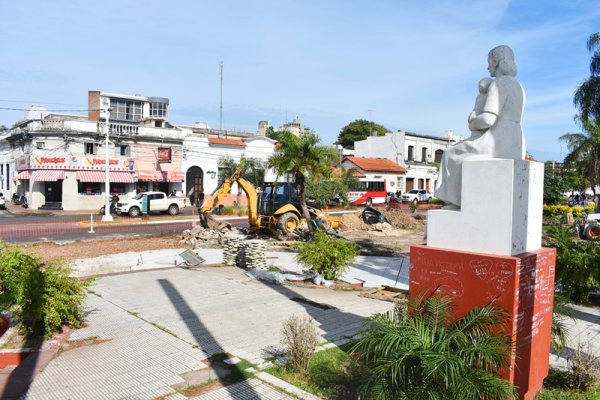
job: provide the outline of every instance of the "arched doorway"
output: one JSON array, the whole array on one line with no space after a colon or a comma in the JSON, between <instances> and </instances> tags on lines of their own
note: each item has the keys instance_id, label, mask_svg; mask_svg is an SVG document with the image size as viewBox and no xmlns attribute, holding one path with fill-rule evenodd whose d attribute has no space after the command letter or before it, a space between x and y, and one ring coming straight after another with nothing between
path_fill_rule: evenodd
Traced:
<instances>
[{"instance_id":1,"label":"arched doorway","mask_svg":"<svg viewBox=\"0 0 600 400\"><path fill-rule=\"evenodd\" d=\"M186 175L186 194L190 201L192 206L196 206L197 207L202 204L204 199L203 176L204 174L202 169L196 166L193 166L187 170Z\"/></svg>"}]
</instances>

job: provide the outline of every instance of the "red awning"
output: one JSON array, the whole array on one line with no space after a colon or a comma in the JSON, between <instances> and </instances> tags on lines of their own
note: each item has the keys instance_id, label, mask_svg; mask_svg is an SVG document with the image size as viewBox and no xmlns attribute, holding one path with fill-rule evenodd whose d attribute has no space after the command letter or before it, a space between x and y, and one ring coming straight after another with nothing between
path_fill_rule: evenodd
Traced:
<instances>
[{"instance_id":1,"label":"red awning","mask_svg":"<svg viewBox=\"0 0 600 400\"><path fill-rule=\"evenodd\" d=\"M26 180L30 179L31 175L29 171L26 170L19 173L15 178L15 179L20 180Z\"/></svg>"},{"instance_id":2,"label":"red awning","mask_svg":"<svg viewBox=\"0 0 600 400\"><path fill-rule=\"evenodd\" d=\"M168 173L168 180L172 182L182 182L184 179L184 173L181 171L173 171Z\"/></svg>"},{"instance_id":3,"label":"red awning","mask_svg":"<svg viewBox=\"0 0 600 400\"><path fill-rule=\"evenodd\" d=\"M50 182L59 180L64 178L65 175L64 170L34 170L31 175L31 179L34 181L41 181Z\"/></svg>"},{"instance_id":4,"label":"red awning","mask_svg":"<svg viewBox=\"0 0 600 400\"><path fill-rule=\"evenodd\" d=\"M77 179L81 182L105 182L105 171L77 171ZM134 179L132 174L128 172L113 171L109 171L109 182L118 183L134 183Z\"/></svg>"},{"instance_id":5,"label":"red awning","mask_svg":"<svg viewBox=\"0 0 600 400\"><path fill-rule=\"evenodd\" d=\"M184 173L181 171L162 171L154 170L156 171L142 170L137 170L136 173L139 180L143 181L176 182L180 182L184 180Z\"/></svg>"},{"instance_id":6,"label":"red awning","mask_svg":"<svg viewBox=\"0 0 600 400\"><path fill-rule=\"evenodd\" d=\"M121 183L133 183L135 182L132 173L129 172L111 171L110 170L109 175L110 182Z\"/></svg>"},{"instance_id":7,"label":"red awning","mask_svg":"<svg viewBox=\"0 0 600 400\"><path fill-rule=\"evenodd\" d=\"M156 180L162 181L162 174L157 175L156 173L160 171L139 170L136 170L136 173L138 180L149 181L158 181Z\"/></svg>"}]
</instances>

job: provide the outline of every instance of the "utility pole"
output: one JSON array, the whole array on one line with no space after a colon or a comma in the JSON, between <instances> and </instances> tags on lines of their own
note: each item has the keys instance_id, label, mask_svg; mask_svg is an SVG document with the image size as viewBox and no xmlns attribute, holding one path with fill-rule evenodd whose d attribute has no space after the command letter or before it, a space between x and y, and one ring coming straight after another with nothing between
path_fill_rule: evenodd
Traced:
<instances>
[{"instance_id":1,"label":"utility pole","mask_svg":"<svg viewBox=\"0 0 600 400\"><path fill-rule=\"evenodd\" d=\"M223 114L223 63L221 60L220 65L220 121L219 130L222 130Z\"/></svg>"},{"instance_id":2,"label":"utility pole","mask_svg":"<svg viewBox=\"0 0 600 400\"><path fill-rule=\"evenodd\" d=\"M102 222L109 222L114 221L110 212L110 191L109 168L109 132L110 104L110 100L107 98L105 98L102 105L102 110L104 114L105 120L105 198L105 212L102 218Z\"/></svg>"}]
</instances>

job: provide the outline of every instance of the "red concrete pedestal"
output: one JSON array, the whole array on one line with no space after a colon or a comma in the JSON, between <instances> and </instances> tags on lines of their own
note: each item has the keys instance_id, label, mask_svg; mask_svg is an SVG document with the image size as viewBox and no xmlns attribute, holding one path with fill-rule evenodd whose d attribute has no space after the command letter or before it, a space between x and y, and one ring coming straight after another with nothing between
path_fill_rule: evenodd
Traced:
<instances>
[{"instance_id":1,"label":"red concrete pedestal","mask_svg":"<svg viewBox=\"0 0 600 400\"><path fill-rule=\"evenodd\" d=\"M412 246L410 254L410 282L409 291L411 296L434 293L455 298L454 317L461 317L475 307L485 305L495 300L497 305L507 310L511 316L510 333L516 343L516 353L511 356L509 369L502 376L517 386L520 399L533 399L542 386L543 380L548 374L554 288L555 262L556 254L555 249L543 249L514 256L502 256L453 250L423 246Z\"/></svg>"}]
</instances>

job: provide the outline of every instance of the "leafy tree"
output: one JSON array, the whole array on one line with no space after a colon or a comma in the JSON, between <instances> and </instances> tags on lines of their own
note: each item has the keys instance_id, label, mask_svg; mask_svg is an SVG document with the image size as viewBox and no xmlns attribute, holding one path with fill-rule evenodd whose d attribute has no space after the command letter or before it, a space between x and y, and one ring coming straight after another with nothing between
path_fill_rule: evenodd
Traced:
<instances>
[{"instance_id":1,"label":"leafy tree","mask_svg":"<svg viewBox=\"0 0 600 400\"><path fill-rule=\"evenodd\" d=\"M497 329L509 320L505 311L493 305L475 308L463 317L456 319L451 318L452 299L432 296L421 300L410 300L408 305L398 305L395 310L371 318L364 327L362 336L352 351L361 355L370 374L365 386L374 399L500 399L516 398L513 386L507 381L497 376L497 372L508 365L508 357L512 350L511 337Z\"/></svg>"},{"instance_id":2,"label":"leafy tree","mask_svg":"<svg viewBox=\"0 0 600 400\"><path fill-rule=\"evenodd\" d=\"M0 124L0 131L5 131L7 128L2 124Z\"/></svg>"},{"instance_id":3,"label":"leafy tree","mask_svg":"<svg viewBox=\"0 0 600 400\"><path fill-rule=\"evenodd\" d=\"M570 183L567 177L561 173L553 171L553 165L552 161L548 161L545 163L544 184L544 191L543 196L544 200L544 204L551 205L559 204L564 202L564 194L570 190Z\"/></svg>"},{"instance_id":4,"label":"leafy tree","mask_svg":"<svg viewBox=\"0 0 600 400\"><path fill-rule=\"evenodd\" d=\"M383 126L374 122L361 119L358 119L345 126L340 132L336 143L341 145L345 148L350 149L354 149L354 142L366 139L372 132L376 132L377 136L384 136L389 130Z\"/></svg>"},{"instance_id":5,"label":"leafy tree","mask_svg":"<svg viewBox=\"0 0 600 400\"><path fill-rule=\"evenodd\" d=\"M580 113L582 121L590 120L594 121L597 125L600 121L600 31L591 35L587 43L587 49L593 54L590 63L590 77L585 80L577 89L574 96L574 103Z\"/></svg>"},{"instance_id":6,"label":"leafy tree","mask_svg":"<svg viewBox=\"0 0 600 400\"><path fill-rule=\"evenodd\" d=\"M288 132L283 132L280 137L280 145L269 159L269 166L272 167L279 176L284 176L289 173L294 180L303 215L307 221L311 233L314 229L311 223L311 219L306 202L305 188L307 176L317 179L330 176L331 172L330 165L334 163L338 156L336 149L332 147L319 145L320 140L318 136L313 133L304 134L298 137Z\"/></svg>"},{"instance_id":7,"label":"leafy tree","mask_svg":"<svg viewBox=\"0 0 600 400\"><path fill-rule=\"evenodd\" d=\"M595 186L600 183L600 126L589 120L578 118L584 131L583 133L568 133L561 136L559 140L566 142L569 152L566 156L564 162L565 166L572 168L580 173L585 183L582 190L589 185L595 193Z\"/></svg>"},{"instance_id":8,"label":"leafy tree","mask_svg":"<svg viewBox=\"0 0 600 400\"><path fill-rule=\"evenodd\" d=\"M238 162L230 156L224 156L219 158L218 163L220 178L221 180L228 176L231 176L236 169L240 167L240 176L253 184L254 186L258 187L263 186L266 167L266 163L258 158L246 157L242 154Z\"/></svg>"},{"instance_id":9,"label":"leafy tree","mask_svg":"<svg viewBox=\"0 0 600 400\"><path fill-rule=\"evenodd\" d=\"M280 141L280 137L283 132L287 132L285 131L275 131L273 127L271 126L269 126L266 131L266 135L267 137L277 141Z\"/></svg>"},{"instance_id":10,"label":"leafy tree","mask_svg":"<svg viewBox=\"0 0 600 400\"><path fill-rule=\"evenodd\" d=\"M328 179L318 178L318 179L312 176L307 177L306 188L306 193L308 198L315 199L321 208L333 199L337 199L344 205L348 204L348 199L347 195L350 188L354 182L358 181L353 175L354 170L341 167L338 173L334 172Z\"/></svg>"}]
</instances>

